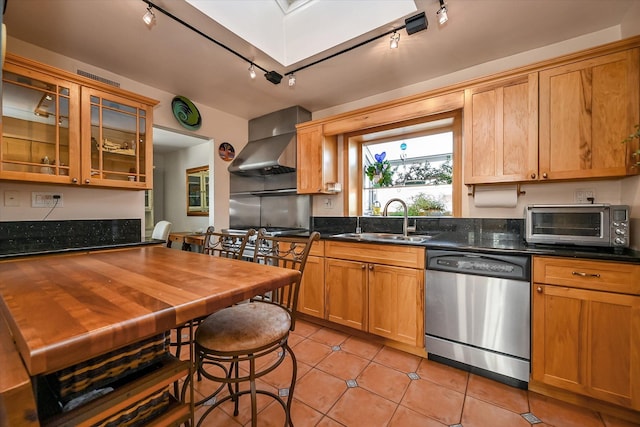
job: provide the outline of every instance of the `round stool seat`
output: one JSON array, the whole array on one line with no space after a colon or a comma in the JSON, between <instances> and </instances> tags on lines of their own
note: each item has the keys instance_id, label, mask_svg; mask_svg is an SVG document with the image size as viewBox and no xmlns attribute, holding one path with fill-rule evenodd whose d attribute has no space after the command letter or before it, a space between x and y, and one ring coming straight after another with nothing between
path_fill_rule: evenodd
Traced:
<instances>
[{"instance_id":1,"label":"round stool seat","mask_svg":"<svg viewBox=\"0 0 640 427\"><path fill-rule=\"evenodd\" d=\"M224 353L235 353L250 350L256 350L272 344L282 339L288 335L291 325L291 319L289 313L278 305L261 302L251 302L226 308L212 314L205 319L196 330L195 337L196 342L202 347L212 351Z\"/></svg>"}]
</instances>

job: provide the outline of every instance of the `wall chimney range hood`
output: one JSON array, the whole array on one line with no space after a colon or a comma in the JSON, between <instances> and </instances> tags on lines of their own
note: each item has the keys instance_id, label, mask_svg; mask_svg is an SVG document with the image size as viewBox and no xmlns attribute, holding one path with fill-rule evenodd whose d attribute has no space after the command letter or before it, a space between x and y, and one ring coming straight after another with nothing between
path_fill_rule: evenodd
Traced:
<instances>
[{"instance_id":1,"label":"wall chimney range hood","mask_svg":"<svg viewBox=\"0 0 640 427\"><path fill-rule=\"evenodd\" d=\"M299 106L294 106L253 119L249 121L249 141L232 162L228 169L231 174L250 176L270 175L296 172L296 158L297 142L295 124L311 120L311 113Z\"/></svg>"},{"instance_id":2,"label":"wall chimney range hood","mask_svg":"<svg viewBox=\"0 0 640 427\"><path fill-rule=\"evenodd\" d=\"M229 172L244 175L264 175L294 172L296 167L296 132L269 137L249 142L235 158L228 168Z\"/></svg>"}]
</instances>

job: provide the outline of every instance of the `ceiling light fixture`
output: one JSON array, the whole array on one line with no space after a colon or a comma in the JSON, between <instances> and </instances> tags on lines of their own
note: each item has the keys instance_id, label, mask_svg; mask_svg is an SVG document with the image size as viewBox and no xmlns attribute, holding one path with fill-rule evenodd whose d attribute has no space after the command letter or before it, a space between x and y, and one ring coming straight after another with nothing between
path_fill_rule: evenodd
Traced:
<instances>
[{"instance_id":1,"label":"ceiling light fixture","mask_svg":"<svg viewBox=\"0 0 640 427\"><path fill-rule=\"evenodd\" d=\"M289 77L288 83L289 87L291 87L295 86L296 82L296 78L294 74L290 74Z\"/></svg>"},{"instance_id":2,"label":"ceiling light fixture","mask_svg":"<svg viewBox=\"0 0 640 427\"><path fill-rule=\"evenodd\" d=\"M393 49L397 49L399 45L400 34L396 32L395 32L391 35L390 40L390 48Z\"/></svg>"},{"instance_id":3,"label":"ceiling light fixture","mask_svg":"<svg viewBox=\"0 0 640 427\"><path fill-rule=\"evenodd\" d=\"M246 57L220 42L211 37L163 8L156 5L150 0L141 0L148 5L147 12L144 17L145 24L149 18L155 25L155 16L152 9L156 10L187 28L226 50L241 59L245 61L250 65L249 70L250 77L254 79L255 67L264 72L265 79L278 86L284 76L273 70L269 71ZM427 29L428 23L424 12L405 19L405 25L390 30L382 34L377 35L326 57L315 61L285 73L285 76L289 76L289 86L295 85L295 80L294 73L305 69L335 57L343 54L393 33L396 38L396 48L400 36L397 32L405 28L408 35ZM444 4L444 0L440 0L440 4Z\"/></svg>"},{"instance_id":4,"label":"ceiling light fixture","mask_svg":"<svg viewBox=\"0 0 640 427\"><path fill-rule=\"evenodd\" d=\"M422 12L406 19L405 20L405 25L393 29L368 39L353 46L347 48L321 59L315 61L290 71L284 74L288 76L310 67L348 52L362 46L401 30L406 29L407 33L410 35L428 28L428 22L425 13Z\"/></svg>"},{"instance_id":5,"label":"ceiling light fixture","mask_svg":"<svg viewBox=\"0 0 640 427\"><path fill-rule=\"evenodd\" d=\"M156 19L155 15L152 10L152 6L148 4L147 10L143 17L144 22L149 28L153 27L156 23Z\"/></svg>"},{"instance_id":6,"label":"ceiling light fixture","mask_svg":"<svg viewBox=\"0 0 640 427\"><path fill-rule=\"evenodd\" d=\"M413 34L427 29L428 23L425 13L422 12L406 19L405 20L405 26L408 36Z\"/></svg>"},{"instance_id":7,"label":"ceiling light fixture","mask_svg":"<svg viewBox=\"0 0 640 427\"><path fill-rule=\"evenodd\" d=\"M249 70L249 75L252 80L255 79L256 75L255 68L254 70L254 65L252 62L251 64L248 70Z\"/></svg>"},{"instance_id":8,"label":"ceiling light fixture","mask_svg":"<svg viewBox=\"0 0 640 427\"><path fill-rule=\"evenodd\" d=\"M273 84L279 84L282 78L280 74L275 71L269 71L222 43L214 39L170 12L156 5L150 0L141 0L148 5L147 13L151 12L152 15L151 9L153 8L161 13L208 40L250 64L250 67L255 67L265 72L265 78ZM155 14L154 16L154 23L155 21Z\"/></svg>"},{"instance_id":9,"label":"ceiling light fixture","mask_svg":"<svg viewBox=\"0 0 640 427\"><path fill-rule=\"evenodd\" d=\"M441 25L445 24L448 20L447 9L444 0L439 0L440 6L440 8L437 13L438 19L439 24Z\"/></svg>"}]
</instances>

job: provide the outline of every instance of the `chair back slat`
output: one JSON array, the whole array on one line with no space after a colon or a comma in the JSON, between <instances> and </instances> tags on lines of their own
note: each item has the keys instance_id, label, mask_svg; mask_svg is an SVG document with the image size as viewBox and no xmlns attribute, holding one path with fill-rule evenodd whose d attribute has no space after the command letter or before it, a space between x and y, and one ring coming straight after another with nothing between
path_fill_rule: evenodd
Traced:
<instances>
[{"instance_id":1,"label":"chair back slat","mask_svg":"<svg viewBox=\"0 0 640 427\"><path fill-rule=\"evenodd\" d=\"M237 259L241 259L244 253L249 237L253 236L256 232L253 228L244 233L216 232L212 226L209 226L206 232L205 240L203 250L204 253L214 256Z\"/></svg>"},{"instance_id":2,"label":"chair back slat","mask_svg":"<svg viewBox=\"0 0 640 427\"><path fill-rule=\"evenodd\" d=\"M281 306L288 311L291 317L292 331L295 325L295 315L301 279L312 244L321 238L319 232L313 232L307 237L279 236L269 236L264 229L260 229L255 243L254 262L290 269L297 270L301 273L300 278L288 285L266 294L254 297L253 300L277 304Z\"/></svg>"}]
</instances>

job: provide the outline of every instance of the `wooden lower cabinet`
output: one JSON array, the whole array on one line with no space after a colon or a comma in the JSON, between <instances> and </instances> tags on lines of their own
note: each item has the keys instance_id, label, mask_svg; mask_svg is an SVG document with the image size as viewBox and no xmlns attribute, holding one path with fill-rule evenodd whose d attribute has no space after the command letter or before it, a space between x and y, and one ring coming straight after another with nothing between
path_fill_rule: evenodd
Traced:
<instances>
[{"instance_id":1,"label":"wooden lower cabinet","mask_svg":"<svg viewBox=\"0 0 640 427\"><path fill-rule=\"evenodd\" d=\"M369 264L368 277L368 291L369 295L368 310L368 332L397 341L416 346L421 345L423 333L423 306L424 272L416 269L375 264Z\"/></svg>"},{"instance_id":2,"label":"wooden lower cabinet","mask_svg":"<svg viewBox=\"0 0 640 427\"><path fill-rule=\"evenodd\" d=\"M534 257L534 275L532 321L532 379L551 386L635 410L640 410L640 296L636 294L613 293L608 286L598 290L598 282L606 283L614 276L618 277L618 287L634 289L640 275L640 265L619 264L615 263L556 258Z\"/></svg>"},{"instance_id":3,"label":"wooden lower cabinet","mask_svg":"<svg viewBox=\"0 0 640 427\"><path fill-rule=\"evenodd\" d=\"M401 343L416 347L423 347L424 289L424 263L425 251L422 247L329 241L326 244L325 277L326 299L326 319L332 322L367 332Z\"/></svg>"},{"instance_id":4,"label":"wooden lower cabinet","mask_svg":"<svg viewBox=\"0 0 640 427\"><path fill-rule=\"evenodd\" d=\"M367 284L367 272L365 263L354 261L334 259L326 259L326 272L327 320L360 330L366 330Z\"/></svg>"},{"instance_id":5,"label":"wooden lower cabinet","mask_svg":"<svg viewBox=\"0 0 640 427\"><path fill-rule=\"evenodd\" d=\"M298 297L297 310L302 313L319 318L324 318L325 312L325 288L324 241L314 242L306 263Z\"/></svg>"}]
</instances>

